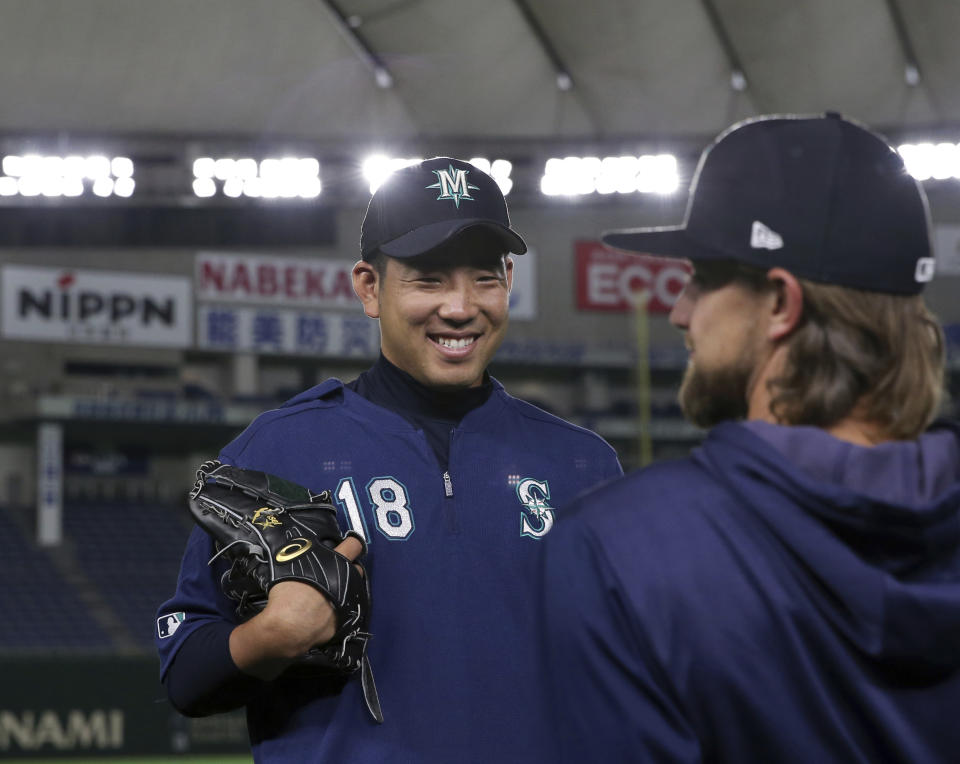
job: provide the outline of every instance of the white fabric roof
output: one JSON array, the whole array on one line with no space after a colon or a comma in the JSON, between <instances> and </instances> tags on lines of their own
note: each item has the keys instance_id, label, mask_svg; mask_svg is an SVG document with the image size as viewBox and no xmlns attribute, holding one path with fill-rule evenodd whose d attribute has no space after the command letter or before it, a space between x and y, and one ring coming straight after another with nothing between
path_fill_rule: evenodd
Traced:
<instances>
[{"instance_id":1,"label":"white fabric roof","mask_svg":"<svg viewBox=\"0 0 960 764\"><path fill-rule=\"evenodd\" d=\"M947 130L960 126L960 57L956 56L960 3L944 0L710 0L749 85L740 93L730 87L730 59L703 0L526 0L533 14L573 79L571 91L558 90L550 59L513 0L336 0L344 15L355 17L356 30L394 76L393 88L378 88L371 70L321 0L0 0L0 136L30 133L104 133L137 136L223 136L251 140L279 137L351 143L383 139L417 141L441 136L490 141L655 137L668 135L711 136L737 119L761 113L837 110L884 131ZM904 81L905 49L894 23L898 8L922 78L915 87Z\"/></svg>"}]
</instances>

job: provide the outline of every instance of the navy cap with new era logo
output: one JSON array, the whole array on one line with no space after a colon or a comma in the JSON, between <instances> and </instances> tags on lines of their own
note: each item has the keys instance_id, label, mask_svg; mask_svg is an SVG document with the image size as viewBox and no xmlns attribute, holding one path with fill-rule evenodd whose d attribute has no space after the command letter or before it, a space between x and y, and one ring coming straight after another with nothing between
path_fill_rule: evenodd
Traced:
<instances>
[{"instance_id":1,"label":"navy cap with new era logo","mask_svg":"<svg viewBox=\"0 0 960 764\"><path fill-rule=\"evenodd\" d=\"M523 239L512 229L504 196L494 179L469 163L449 157L436 157L398 170L388 177L372 196L361 227L361 258L370 261L379 251L391 257L406 258L424 254L447 242L452 237L470 228L481 227L494 233L501 240L503 251L522 255L527 249Z\"/></svg>"},{"instance_id":2,"label":"navy cap with new era logo","mask_svg":"<svg viewBox=\"0 0 960 764\"><path fill-rule=\"evenodd\" d=\"M927 201L919 184L906 171L902 159L880 135L834 113L814 116L783 115L762 117L741 122L722 133L702 155L692 183L685 222L678 226L611 231L602 236L604 242L615 248L694 260L727 259L765 268L780 267L809 280L865 290L899 294L918 294L933 276L934 268Z\"/></svg>"}]
</instances>

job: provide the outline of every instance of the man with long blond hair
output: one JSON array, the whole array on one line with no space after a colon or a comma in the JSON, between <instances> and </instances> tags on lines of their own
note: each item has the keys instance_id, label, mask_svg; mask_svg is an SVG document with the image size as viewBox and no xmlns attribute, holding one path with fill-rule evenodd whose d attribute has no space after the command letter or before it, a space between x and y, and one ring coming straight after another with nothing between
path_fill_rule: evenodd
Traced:
<instances>
[{"instance_id":1,"label":"man with long blond hair","mask_svg":"<svg viewBox=\"0 0 960 764\"><path fill-rule=\"evenodd\" d=\"M942 332L920 296L934 269L926 198L885 140L857 123L829 115L763 117L733 126L703 153L692 188L686 219L681 226L611 232L603 240L622 249L690 259L695 273L670 314L690 353L679 399L686 417L711 432L689 458L635 472L578 499L543 549L544 648L564 760L688 762L948 762L960 753L960 467L960 426L936 419L943 397L944 351Z\"/></svg>"}]
</instances>

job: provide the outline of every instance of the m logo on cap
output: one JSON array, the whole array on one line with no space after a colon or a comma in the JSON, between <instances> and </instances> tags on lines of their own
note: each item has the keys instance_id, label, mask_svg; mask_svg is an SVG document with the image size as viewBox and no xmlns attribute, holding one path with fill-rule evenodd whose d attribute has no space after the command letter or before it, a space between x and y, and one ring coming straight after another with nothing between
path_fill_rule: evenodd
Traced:
<instances>
[{"instance_id":1,"label":"m logo on cap","mask_svg":"<svg viewBox=\"0 0 960 764\"><path fill-rule=\"evenodd\" d=\"M771 250L779 249L783 247L783 240L780 235L759 221L754 221L752 225L750 246L755 249L761 248Z\"/></svg>"},{"instance_id":2,"label":"m logo on cap","mask_svg":"<svg viewBox=\"0 0 960 764\"><path fill-rule=\"evenodd\" d=\"M428 189L440 189L440 194L436 199L441 200L446 199L453 200L458 209L461 199L474 200L469 191L478 189L478 187L467 183L468 170L456 169L450 164L446 170L432 170L438 178L438 183L427 186Z\"/></svg>"}]
</instances>

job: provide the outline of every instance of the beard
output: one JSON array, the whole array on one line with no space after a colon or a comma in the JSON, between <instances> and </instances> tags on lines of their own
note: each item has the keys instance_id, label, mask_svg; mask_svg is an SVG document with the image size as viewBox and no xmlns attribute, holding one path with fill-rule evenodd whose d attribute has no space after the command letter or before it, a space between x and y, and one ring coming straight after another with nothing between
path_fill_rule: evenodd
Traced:
<instances>
[{"instance_id":1,"label":"beard","mask_svg":"<svg viewBox=\"0 0 960 764\"><path fill-rule=\"evenodd\" d=\"M746 419L749 408L748 392L756 363L749 342L745 342L736 358L722 366L710 369L703 368L692 361L687 366L679 392L678 398L683 414L688 421L701 428L709 428L726 421Z\"/></svg>"}]
</instances>

